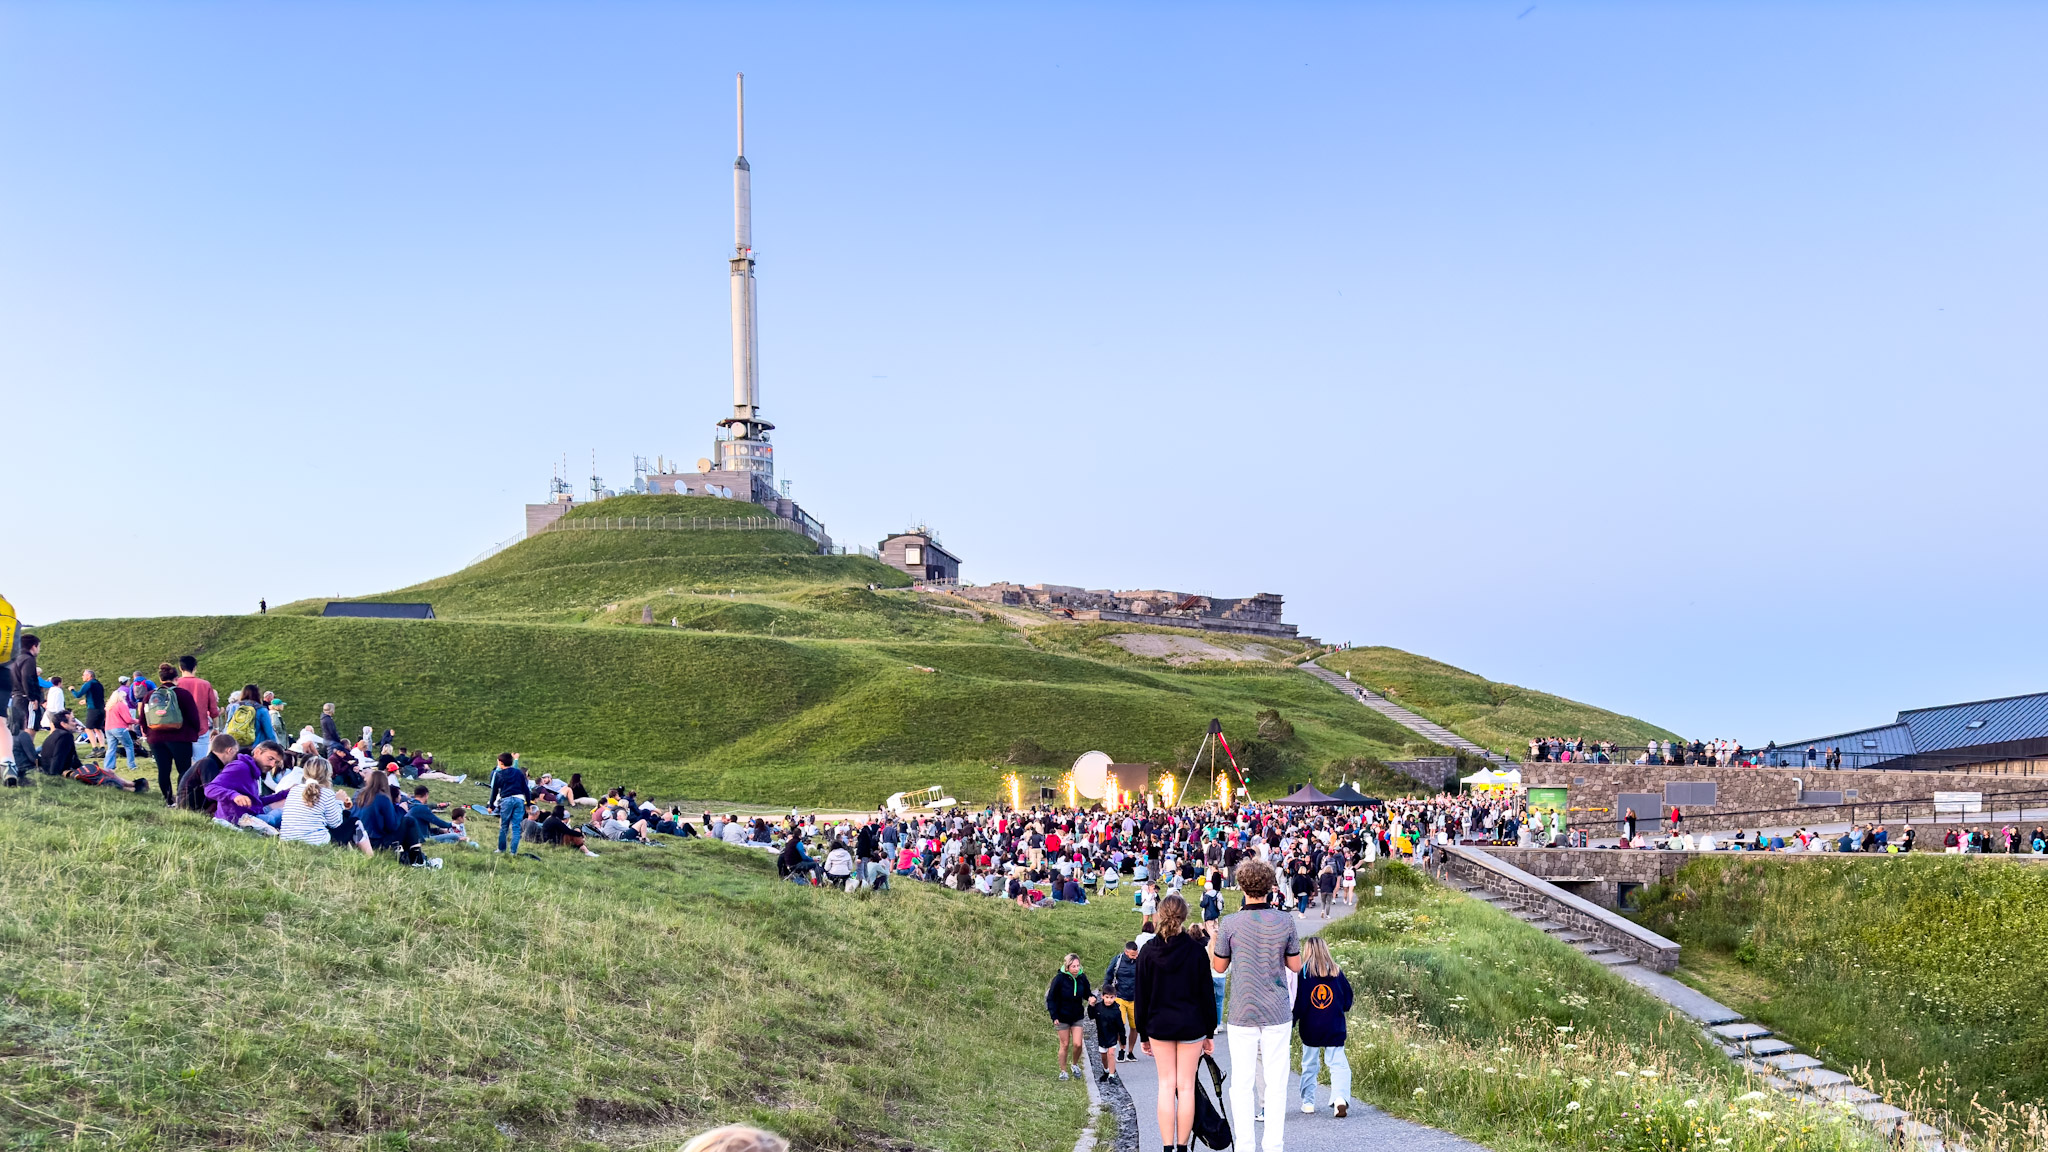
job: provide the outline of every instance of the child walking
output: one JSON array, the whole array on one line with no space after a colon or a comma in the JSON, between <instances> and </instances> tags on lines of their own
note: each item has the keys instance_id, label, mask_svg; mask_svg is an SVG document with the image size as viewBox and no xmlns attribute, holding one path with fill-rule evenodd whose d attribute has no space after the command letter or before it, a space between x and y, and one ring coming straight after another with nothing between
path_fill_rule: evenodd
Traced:
<instances>
[{"instance_id":1,"label":"child walking","mask_svg":"<svg viewBox=\"0 0 2048 1152\"><path fill-rule=\"evenodd\" d=\"M1102 1068L1098 1076L1098 1083L1118 1080L1115 1066L1118 1052L1126 1037L1123 1010L1109 988L1105 986L1091 1005L1090 1012L1096 1023Z\"/></svg>"},{"instance_id":2,"label":"child walking","mask_svg":"<svg viewBox=\"0 0 2048 1152\"><path fill-rule=\"evenodd\" d=\"M1310 936L1301 942L1303 965L1297 986L1293 1012L1303 1049L1299 1083L1300 1111L1305 1114L1315 1113L1314 1093L1322 1066L1328 1065L1331 1080L1330 1103L1337 1118L1347 1117L1352 1075L1346 1053L1346 1016L1354 1000L1351 987L1321 936Z\"/></svg>"}]
</instances>

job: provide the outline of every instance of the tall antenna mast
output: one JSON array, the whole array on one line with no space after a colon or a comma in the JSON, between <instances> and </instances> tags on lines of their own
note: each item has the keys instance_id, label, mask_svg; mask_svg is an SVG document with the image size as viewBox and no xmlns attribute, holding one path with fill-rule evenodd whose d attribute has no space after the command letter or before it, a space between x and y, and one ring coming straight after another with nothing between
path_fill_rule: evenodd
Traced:
<instances>
[{"instance_id":1,"label":"tall antenna mast","mask_svg":"<svg viewBox=\"0 0 2048 1152\"><path fill-rule=\"evenodd\" d=\"M743 157L745 152L744 139L744 78L743 73L736 73L737 154Z\"/></svg>"}]
</instances>

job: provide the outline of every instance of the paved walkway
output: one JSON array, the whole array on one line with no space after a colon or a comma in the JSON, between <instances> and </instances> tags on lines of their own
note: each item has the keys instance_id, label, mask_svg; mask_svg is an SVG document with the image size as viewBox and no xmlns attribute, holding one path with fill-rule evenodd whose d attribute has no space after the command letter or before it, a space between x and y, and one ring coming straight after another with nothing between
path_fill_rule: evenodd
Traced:
<instances>
[{"instance_id":1,"label":"paved walkway","mask_svg":"<svg viewBox=\"0 0 2048 1152\"><path fill-rule=\"evenodd\" d=\"M1311 660L1300 666L1313 675L1397 723L1435 743L1482 758L1504 768L1515 766L1508 758L1485 748L1349 680L1341 674L1324 669Z\"/></svg>"},{"instance_id":2,"label":"paved walkway","mask_svg":"<svg viewBox=\"0 0 2048 1152\"><path fill-rule=\"evenodd\" d=\"M1316 1115L1301 1114L1291 1073L1285 1103L1290 1110L1284 1128L1286 1152L1485 1152L1482 1146L1444 1132L1391 1116L1353 1099L1347 1119L1336 1120L1327 1104L1328 1087L1318 1087ZM1162 1146L1156 1118L1157 1080L1154 1060L1142 1058L1134 1063L1119 1063L1119 1073L1132 1097L1140 1122L1139 1152L1150 1152ZM1302 935L1310 935L1353 911L1340 903L1325 922L1317 911L1296 922ZM1262 1146L1253 1137L1253 1124L1232 1115L1235 1148L1256 1152ZM1215 1056L1227 1075L1231 1073L1227 1043L1219 1031Z\"/></svg>"}]
</instances>

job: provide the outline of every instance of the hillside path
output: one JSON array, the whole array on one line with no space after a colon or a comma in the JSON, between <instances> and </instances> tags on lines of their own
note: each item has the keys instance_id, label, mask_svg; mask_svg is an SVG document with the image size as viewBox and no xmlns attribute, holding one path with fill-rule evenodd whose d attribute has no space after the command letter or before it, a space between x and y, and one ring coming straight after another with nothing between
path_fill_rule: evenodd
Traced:
<instances>
[{"instance_id":1,"label":"hillside path","mask_svg":"<svg viewBox=\"0 0 2048 1152\"><path fill-rule=\"evenodd\" d=\"M1309 660L1300 665L1303 669L1391 720L1435 743L1477 756L1504 767L1513 765L1508 758L1484 748L1461 736L1411 711L1404 708L1337 673L1332 672Z\"/></svg>"},{"instance_id":2,"label":"hillside path","mask_svg":"<svg viewBox=\"0 0 2048 1152\"><path fill-rule=\"evenodd\" d=\"M1482 1146L1433 1128L1396 1118L1353 1098L1347 1119L1337 1120L1329 1110L1327 1086L1317 1088L1318 1113L1302 1115L1294 1088L1299 1060L1292 1063L1285 1103L1290 1110L1284 1128L1286 1152L1487 1152ZM1157 1079L1154 1060L1143 1058L1133 1063L1119 1063L1119 1075L1131 1095L1138 1115L1140 1132L1137 1148L1143 1152L1162 1146L1156 1117ZM1296 922L1301 935L1311 935L1349 914L1353 909L1339 903L1328 922L1320 919L1320 911ZM1262 1146L1253 1137L1253 1124L1232 1116L1236 1147L1254 1151ZM1227 1075L1231 1072L1227 1044L1219 1031L1215 1057Z\"/></svg>"}]
</instances>

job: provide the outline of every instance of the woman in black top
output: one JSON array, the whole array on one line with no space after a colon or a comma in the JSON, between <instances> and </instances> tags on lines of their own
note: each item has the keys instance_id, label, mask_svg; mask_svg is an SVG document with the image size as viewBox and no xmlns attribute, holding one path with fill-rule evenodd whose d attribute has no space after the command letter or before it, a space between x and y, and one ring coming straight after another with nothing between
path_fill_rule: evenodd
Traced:
<instances>
[{"instance_id":1,"label":"woman in black top","mask_svg":"<svg viewBox=\"0 0 2048 1152\"><path fill-rule=\"evenodd\" d=\"M1184 1147L1191 1141L1197 1073L1201 1057L1214 1052L1213 1036L1218 1024L1211 959L1205 945L1192 939L1184 930L1189 905L1177 894L1161 899L1155 917L1158 934L1145 944L1137 959L1136 1028L1144 1053L1157 1059L1158 1095L1155 1109L1163 1143L1169 1148Z\"/></svg>"}]
</instances>

